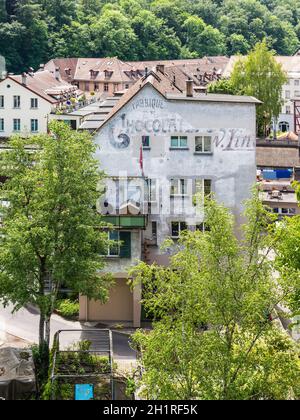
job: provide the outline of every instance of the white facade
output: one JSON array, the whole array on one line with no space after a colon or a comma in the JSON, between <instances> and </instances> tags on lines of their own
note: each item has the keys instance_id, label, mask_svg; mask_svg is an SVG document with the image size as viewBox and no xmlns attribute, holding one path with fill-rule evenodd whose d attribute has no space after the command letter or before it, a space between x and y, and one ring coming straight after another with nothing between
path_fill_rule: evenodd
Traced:
<instances>
[{"instance_id":1,"label":"white facade","mask_svg":"<svg viewBox=\"0 0 300 420\"><path fill-rule=\"evenodd\" d=\"M52 104L40 96L18 83L8 78L0 81L0 138L6 138L14 134L20 134L24 136L40 133L47 133L48 116L53 108Z\"/></svg>"},{"instance_id":2,"label":"white facade","mask_svg":"<svg viewBox=\"0 0 300 420\"><path fill-rule=\"evenodd\" d=\"M124 224L120 223L120 231L130 233L131 251L129 258L119 258L118 253L107 258L107 271L115 273L115 278L122 279L122 287L126 284L127 270L139 260L149 263L168 264L171 250L163 251L159 248L167 237L176 237L180 229L201 229L205 223L203 207L193 205L196 192L200 193L200 205L205 185L214 193L216 198L233 212L238 223L242 220L243 203L250 195L251 188L256 178L255 148L256 142L256 117L255 106L258 101L253 98L231 97L224 95L206 95L195 97L161 95L149 82L107 121L95 137L95 142L99 146L96 153L101 168L108 176L105 195L98 204L98 209L108 217L125 214L135 220L138 214L145 215L146 226L140 228L140 236L127 219ZM80 300L80 318L86 320L119 320L123 289L117 287L112 294L112 300L102 307L99 302L89 302L83 296ZM133 324L138 327L140 314L138 298L140 291L135 289L133 303ZM201 149L201 142L206 137L207 145ZM141 145L145 139L145 143L141 154ZM200 145L197 151L196 145Z\"/></svg>"},{"instance_id":3,"label":"white facade","mask_svg":"<svg viewBox=\"0 0 300 420\"><path fill-rule=\"evenodd\" d=\"M298 72L288 72L287 75L288 79L287 83L283 85L282 92L282 98L283 102L282 111L278 118L277 123L277 130L285 132L291 131L295 131L294 122L294 100L300 101L300 71Z\"/></svg>"}]
</instances>

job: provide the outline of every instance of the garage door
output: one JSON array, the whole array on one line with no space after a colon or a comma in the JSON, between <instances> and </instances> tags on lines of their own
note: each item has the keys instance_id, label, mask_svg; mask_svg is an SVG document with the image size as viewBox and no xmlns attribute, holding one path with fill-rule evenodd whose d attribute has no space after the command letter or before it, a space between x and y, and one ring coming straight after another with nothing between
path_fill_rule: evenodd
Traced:
<instances>
[{"instance_id":1,"label":"garage door","mask_svg":"<svg viewBox=\"0 0 300 420\"><path fill-rule=\"evenodd\" d=\"M110 297L108 303L102 304L98 301L93 300L89 302L88 313L88 319L91 321L127 321L132 322L133 318L133 295L128 285L126 284L127 280L125 279L115 279L114 284L110 291Z\"/></svg>"}]
</instances>

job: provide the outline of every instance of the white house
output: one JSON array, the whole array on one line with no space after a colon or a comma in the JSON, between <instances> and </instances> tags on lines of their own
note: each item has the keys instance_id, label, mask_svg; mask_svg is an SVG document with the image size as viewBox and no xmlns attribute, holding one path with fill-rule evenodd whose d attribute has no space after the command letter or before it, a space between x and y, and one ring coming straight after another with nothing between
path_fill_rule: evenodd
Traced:
<instances>
[{"instance_id":1,"label":"white house","mask_svg":"<svg viewBox=\"0 0 300 420\"><path fill-rule=\"evenodd\" d=\"M49 116L56 108L76 94L77 88L63 81L59 78L47 71L35 73L31 72L20 75L9 75L0 81L0 138L7 138L13 134L19 134L23 136L40 133L46 133L48 124Z\"/></svg>"}]
</instances>

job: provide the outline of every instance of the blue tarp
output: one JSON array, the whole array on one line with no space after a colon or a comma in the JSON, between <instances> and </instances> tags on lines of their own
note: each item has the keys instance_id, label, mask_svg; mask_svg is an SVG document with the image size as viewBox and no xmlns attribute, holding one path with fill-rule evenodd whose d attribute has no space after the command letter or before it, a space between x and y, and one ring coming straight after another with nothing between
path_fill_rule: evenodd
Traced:
<instances>
[{"instance_id":1,"label":"blue tarp","mask_svg":"<svg viewBox=\"0 0 300 420\"><path fill-rule=\"evenodd\" d=\"M94 393L94 386L91 384L76 384L75 387L75 400L89 400L93 399Z\"/></svg>"},{"instance_id":2,"label":"blue tarp","mask_svg":"<svg viewBox=\"0 0 300 420\"><path fill-rule=\"evenodd\" d=\"M291 178L292 174L292 170L290 169L279 169L277 170L263 170L262 173L264 179L269 180L274 180L282 178Z\"/></svg>"}]
</instances>

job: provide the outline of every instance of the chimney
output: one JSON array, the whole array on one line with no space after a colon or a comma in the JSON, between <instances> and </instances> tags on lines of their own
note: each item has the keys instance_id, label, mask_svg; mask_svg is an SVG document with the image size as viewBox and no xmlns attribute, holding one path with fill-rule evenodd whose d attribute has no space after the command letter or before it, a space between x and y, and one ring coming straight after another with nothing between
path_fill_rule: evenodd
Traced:
<instances>
[{"instance_id":1,"label":"chimney","mask_svg":"<svg viewBox=\"0 0 300 420\"><path fill-rule=\"evenodd\" d=\"M60 80L60 78L59 67L56 67L55 70L55 78L56 80Z\"/></svg>"},{"instance_id":2,"label":"chimney","mask_svg":"<svg viewBox=\"0 0 300 420\"><path fill-rule=\"evenodd\" d=\"M145 77L149 76L148 75L148 67L145 67Z\"/></svg>"},{"instance_id":3,"label":"chimney","mask_svg":"<svg viewBox=\"0 0 300 420\"><path fill-rule=\"evenodd\" d=\"M158 71L161 72L163 75L165 72L165 65L163 64L157 64L156 69L157 73Z\"/></svg>"},{"instance_id":4,"label":"chimney","mask_svg":"<svg viewBox=\"0 0 300 420\"><path fill-rule=\"evenodd\" d=\"M186 80L186 96L189 97L193 97L193 80L189 79L190 80Z\"/></svg>"},{"instance_id":5,"label":"chimney","mask_svg":"<svg viewBox=\"0 0 300 420\"><path fill-rule=\"evenodd\" d=\"M45 65L44 64L40 64L39 68L42 72L44 69Z\"/></svg>"},{"instance_id":6,"label":"chimney","mask_svg":"<svg viewBox=\"0 0 300 420\"><path fill-rule=\"evenodd\" d=\"M27 75L24 71L21 76L22 76L22 85L26 86L27 84Z\"/></svg>"}]
</instances>

